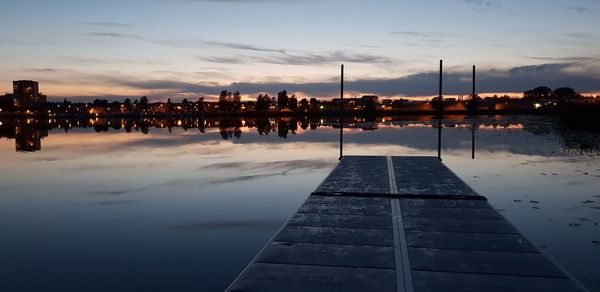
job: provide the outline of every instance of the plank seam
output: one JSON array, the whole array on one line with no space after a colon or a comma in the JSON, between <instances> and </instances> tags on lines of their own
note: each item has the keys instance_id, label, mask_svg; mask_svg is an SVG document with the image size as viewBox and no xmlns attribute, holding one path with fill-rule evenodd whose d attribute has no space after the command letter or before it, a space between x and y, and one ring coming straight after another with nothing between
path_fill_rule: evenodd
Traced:
<instances>
[{"instance_id":1,"label":"plank seam","mask_svg":"<svg viewBox=\"0 0 600 292\"><path fill-rule=\"evenodd\" d=\"M398 216L396 207L395 200L391 198L392 220L393 229L394 249L395 262L396 282L397 292L406 292L403 268L402 254L400 244L399 228L398 223L396 217Z\"/></svg>"},{"instance_id":2,"label":"plank seam","mask_svg":"<svg viewBox=\"0 0 600 292\"><path fill-rule=\"evenodd\" d=\"M404 226L402 218L402 210L400 207L399 199L397 197L391 199L392 209L392 217L394 229L394 244L395 246L394 251L396 258L397 292L412 292L414 291L411 272L406 243L406 236L404 230ZM398 190L393 163L393 160L391 156L387 156L389 181L390 185L390 193L396 195L398 194Z\"/></svg>"},{"instance_id":3,"label":"plank seam","mask_svg":"<svg viewBox=\"0 0 600 292\"><path fill-rule=\"evenodd\" d=\"M329 242L307 241L301 241L279 240L275 240L271 243L278 243L305 244L312 244L327 245L331 245L352 246L359 246L363 247L363 246L384 247L394 247L394 245L392 244L370 244L362 243L364 244L356 243L345 243Z\"/></svg>"},{"instance_id":4,"label":"plank seam","mask_svg":"<svg viewBox=\"0 0 600 292\"><path fill-rule=\"evenodd\" d=\"M288 262L283 263L283 262L258 261L257 261L254 263L259 264L267 264L282 265L303 266L329 267L349 268L364 269L386 270L394 270L394 268L377 267L357 266L348 266L336 264L337 265L316 264L313 263L309 264L298 263Z\"/></svg>"},{"instance_id":5,"label":"plank seam","mask_svg":"<svg viewBox=\"0 0 600 292\"><path fill-rule=\"evenodd\" d=\"M403 261L402 262L404 276L405 282L404 281L405 287L405 292L413 292L414 290L412 280L412 276L411 269L408 252L408 245L404 228L404 224L400 206L399 199L394 199L394 205L397 210L397 215L394 219L397 223L400 242L401 252Z\"/></svg>"},{"instance_id":6,"label":"plank seam","mask_svg":"<svg viewBox=\"0 0 600 292\"><path fill-rule=\"evenodd\" d=\"M390 194L398 194L398 190L396 182L395 175L393 167L392 157L391 156L387 156L388 173L390 189Z\"/></svg>"}]
</instances>

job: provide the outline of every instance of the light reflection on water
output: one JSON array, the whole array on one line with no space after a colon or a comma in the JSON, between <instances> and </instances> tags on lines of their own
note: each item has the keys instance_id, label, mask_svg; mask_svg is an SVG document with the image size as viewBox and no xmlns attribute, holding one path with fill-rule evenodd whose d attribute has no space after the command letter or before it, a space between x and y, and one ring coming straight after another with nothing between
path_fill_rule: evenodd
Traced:
<instances>
[{"instance_id":1,"label":"light reflection on water","mask_svg":"<svg viewBox=\"0 0 600 292\"><path fill-rule=\"evenodd\" d=\"M0 251L1 290L129 290L223 290L228 284L337 163L339 130L329 127L332 121L286 121L227 120L203 121L200 129L198 121L158 121L145 130L137 125L127 134L127 122L116 122L120 127L73 128L66 133L63 126L40 132L40 152L16 153L17 144L29 141L12 135L14 128L7 122L3 122L2 135L11 139L0 139L0 157L2 173L0 177L0 232L3 247ZM599 141L597 133L578 130L565 126L555 118L523 116L468 119L457 117L445 121L443 133L443 161L476 190L489 198L490 202L535 243L542 247L592 290L600 289L600 226L600 198L597 190L600 185ZM394 155L435 155L437 150L437 131L428 120L384 120L379 123L358 123L359 128L345 129L345 154ZM475 160L471 159L473 134L475 138ZM37 128L21 128L31 136ZM177 125L194 124L185 130Z\"/></svg>"}]
</instances>

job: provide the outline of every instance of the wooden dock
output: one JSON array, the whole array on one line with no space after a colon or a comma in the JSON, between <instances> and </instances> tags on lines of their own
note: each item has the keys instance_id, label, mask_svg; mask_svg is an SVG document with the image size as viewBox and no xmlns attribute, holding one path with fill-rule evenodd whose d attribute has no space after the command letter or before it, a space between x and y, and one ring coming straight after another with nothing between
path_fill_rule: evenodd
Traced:
<instances>
[{"instance_id":1,"label":"wooden dock","mask_svg":"<svg viewBox=\"0 0 600 292\"><path fill-rule=\"evenodd\" d=\"M587 291L570 274L517 231L507 220L488 204L486 198L479 195L435 157L346 156L325 180L232 283L226 291L501 291Z\"/></svg>"}]
</instances>

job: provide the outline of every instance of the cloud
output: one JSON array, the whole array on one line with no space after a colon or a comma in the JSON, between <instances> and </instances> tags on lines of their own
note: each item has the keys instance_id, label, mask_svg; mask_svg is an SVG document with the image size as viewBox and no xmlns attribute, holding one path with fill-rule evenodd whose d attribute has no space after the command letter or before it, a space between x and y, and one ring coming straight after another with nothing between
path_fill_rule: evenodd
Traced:
<instances>
[{"instance_id":1,"label":"cloud","mask_svg":"<svg viewBox=\"0 0 600 292\"><path fill-rule=\"evenodd\" d=\"M497 9L502 7L501 4L495 1L489 0L460 0L463 2L473 5L474 9L480 11L486 11L492 9Z\"/></svg>"},{"instance_id":2,"label":"cloud","mask_svg":"<svg viewBox=\"0 0 600 292\"><path fill-rule=\"evenodd\" d=\"M74 64L82 64L86 65L91 64L142 64L161 65L165 65L166 63L157 62L151 61L146 61L126 59L117 59L103 58L81 57L75 57L70 56L66 57L58 57L55 59L64 62Z\"/></svg>"},{"instance_id":3,"label":"cloud","mask_svg":"<svg viewBox=\"0 0 600 292\"><path fill-rule=\"evenodd\" d=\"M82 35L84 36L91 37L112 38L124 38L142 40L140 36L132 34L128 34L111 32L93 32L91 33L87 33Z\"/></svg>"},{"instance_id":4,"label":"cloud","mask_svg":"<svg viewBox=\"0 0 600 292\"><path fill-rule=\"evenodd\" d=\"M125 23L113 22L79 22L79 24L89 26L111 27L115 27L117 28L122 27L120 28L130 27L134 27L134 25Z\"/></svg>"},{"instance_id":5,"label":"cloud","mask_svg":"<svg viewBox=\"0 0 600 292\"><path fill-rule=\"evenodd\" d=\"M266 64L287 65L323 65L335 63L369 63L373 64L390 63L394 62L390 58L377 55L354 53L343 51L336 51L325 53L319 53L305 52L291 53L284 50L276 50L274 54L258 56L244 55L240 55L233 57L209 57L197 56L199 60L207 61L215 63L242 64L262 63Z\"/></svg>"},{"instance_id":6,"label":"cloud","mask_svg":"<svg viewBox=\"0 0 600 292\"><path fill-rule=\"evenodd\" d=\"M227 48L243 50L257 51L264 52L284 52L284 50L282 49L273 49L257 46L244 44L232 43L225 42L211 41L202 41L206 44L214 46Z\"/></svg>"}]
</instances>

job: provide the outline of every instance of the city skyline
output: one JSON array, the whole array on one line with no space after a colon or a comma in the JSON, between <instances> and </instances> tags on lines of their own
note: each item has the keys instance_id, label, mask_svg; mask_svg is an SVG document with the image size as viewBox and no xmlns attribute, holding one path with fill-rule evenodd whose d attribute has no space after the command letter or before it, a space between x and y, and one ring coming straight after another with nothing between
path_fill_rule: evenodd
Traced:
<instances>
[{"instance_id":1,"label":"city skyline","mask_svg":"<svg viewBox=\"0 0 600 292\"><path fill-rule=\"evenodd\" d=\"M333 97L338 94L339 64L346 64L347 96L373 94L383 97L419 97L436 95L437 61L445 59L445 95L470 94L470 66L478 64L478 93L519 93L539 85L553 87L570 86L583 93L600 93L600 55L595 51L600 35L595 29L600 23L600 0L562 1L487 1L465 0L443 1L382 1L375 3L363 1L349 5L341 1L197 0L155 1L93 2L57 1L51 3L24 1L9 3L0 24L7 28L0 33L3 56L0 60L0 90L9 93L12 80L32 79L44 84L41 90L50 100L84 97L89 101L97 97L137 97L145 95L155 100L204 96L213 101L222 89L238 90L252 99L262 92L274 93L283 90L312 97ZM9 13L32 9L34 21L25 21L21 13Z\"/></svg>"}]
</instances>

